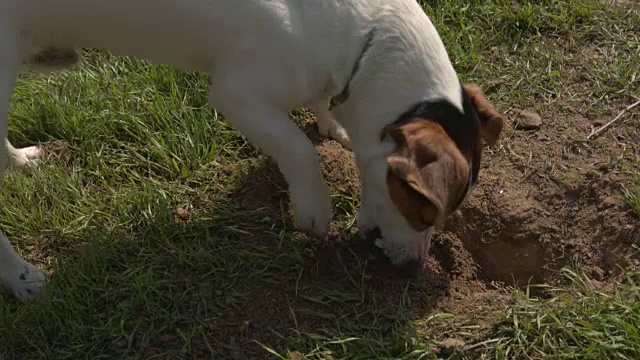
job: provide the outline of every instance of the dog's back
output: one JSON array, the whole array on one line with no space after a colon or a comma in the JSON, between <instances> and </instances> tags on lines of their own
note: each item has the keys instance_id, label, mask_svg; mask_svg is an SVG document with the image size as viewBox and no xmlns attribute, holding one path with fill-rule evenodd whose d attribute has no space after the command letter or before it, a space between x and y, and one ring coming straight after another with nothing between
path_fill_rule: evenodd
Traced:
<instances>
[{"instance_id":1,"label":"dog's back","mask_svg":"<svg viewBox=\"0 0 640 360\"><path fill-rule=\"evenodd\" d=\"M296 46L296 42L317 44L319 54L326 53L327 44L340 44L351 27L359 25L354 21L353 12L336 11L343 6L331 1L301 0L291 1L282 0L261 1L213 0L0 0L7 8L12 2L15 6L14 11L6 11L0 17L20 22L24 30L24 36L36 47L66 47L107 48L114 54L135 56L159 63L165 63L192 70L210 71L221 54L244 51L256 57L304 55L302 47Z\"/></svg>"}]
</instances>

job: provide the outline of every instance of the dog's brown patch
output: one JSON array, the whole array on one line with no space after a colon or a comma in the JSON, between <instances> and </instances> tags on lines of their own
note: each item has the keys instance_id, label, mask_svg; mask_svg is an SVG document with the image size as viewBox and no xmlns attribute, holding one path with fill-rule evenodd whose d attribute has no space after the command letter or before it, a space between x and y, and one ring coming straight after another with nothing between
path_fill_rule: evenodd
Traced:
<instances>
[{"instance_id":1,"label":"dog's brown patch","mask_svg":"<svg viewBox=\"0 0 640 360\"><path fill-rule=\"evenodd\" d=\"M440 227L449 215L461 206L470 189L477 183L483 146L481 138L491 145L497 142L501 134L504 122L502 115L488 102L480 88L473 84L461 85L463 111L445 100L419 102L382 131L381 137L394 139L398 149L387 159L390 166L387 182L392 200L414 229L420 231L434 225Z\"/></svg>"},{"instance_id":2,"label":"dog's brown patch","mask_svg":"<svg viewBox=\"0 0 640 360\"><path fill-rule=\"evenodd\" d=\"M467 84L462 87L469 97L478 115L480 122L480 136L490 145L495 145L498 141L504 125L504 121L503 117L485 97L484 93L477 85L471 84Z\"/></svg>"},{"instance_id":3,"label":"dog's brown patch","mask_svg":"<svg viewBox=\"0 0 640 360\"><path fill-rule=\"evenodd\" d=\"M416 118L409 122L390 128L388 134L398 145L396 151L387 159L390 169L387 178L387 182L392 200L396 206L416 231L423 231L432 226L436 225L441 226L444 220L459 204L459 200L464 194L469 185L469 164L454 142L438 123L426 119Z\"/></svg>"}]
</instances>

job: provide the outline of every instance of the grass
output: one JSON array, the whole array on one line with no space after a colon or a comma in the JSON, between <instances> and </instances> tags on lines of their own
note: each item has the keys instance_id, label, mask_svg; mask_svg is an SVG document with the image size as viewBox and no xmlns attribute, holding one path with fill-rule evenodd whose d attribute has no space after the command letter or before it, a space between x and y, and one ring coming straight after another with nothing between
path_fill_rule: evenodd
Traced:
<instances>
[{"instance_id":1,"label":"grass","mask_svg":"<svg viewBox=\"0 0 640 360\"><path fill-rule=\"evenodd\" d=\"M486 345L450 357L455 358L640 359L640 308L637 301L639 273L633 271L609 291L600 291L582 272L567 272L569 284L542 301L514 289L506 307L497 306L491 321L480 321L470 315L439 313L431 287L416 282L368 275L369 262L339 244L334 249L297 233L292 227L285 186L271 163L209 108L206 100L207 76L88 50L81 68L52 75L24 73L15 91L10 118L10 138L17 147L46 141L55 155L36 169L16 169L7 175L1 195L1 225L25 257L54 273L51 284L38 300L24 305L2 295L0 313L0 351L8 359L99 359L272 358L307 359L436 358L437 342L445 337L463 337L470 343L486 341ZM586 136L561 118L575 107L594 118L608 119L640 95L640 12L631 6L612 6L586 1L454 1L430 1L424 7L440 31L463 81L478 82L501 110L511 107L546 109L563 136L577 141ZM358 202L347 176L332 186L337 216L334 227L340 243L350 241ZM637 109L619 126L593 143L593 148L606 149L622 141L638 155ZM640 184L631 175L623 196L640 215ZM612 169L640 165L629 156L622 165L611 159ZM294 117L304 127L304 112L295 112ZM497 151L487 156L503 156Z\"/></svg>"},{"instance_id":2,"label":"grass","mask_svg":"<svg viewBox=\"0 0 640 360\"><path fill-rule=\"evenodd\" d=\"M640 273L635 272L627 275L623 283L612 292L605 292L597 287L592 280L583 274L567 270L564 275L571 281L571 286L563 289L549 289L555 294L551 299L543 300L520 299L504 316L503 320L491 335L505 339L491 350L496 358L520 358L529 355L544 355L551 358L572 359L635 359L640 353L640 304L637 300L640 293L638 283Z\"/></svg>"},{"instance_id":3,"label":"grass","mask_svg":"<svg viewBox=\"0 0 640 360\"><path fill-rule=\"evenodd\" d=\"M624 199L635 212L640 217L640 169L636 169L631 171L633 175L633 179L631 182L630 186L623 189L622 194Z\"/></svg>"}]
</instances>

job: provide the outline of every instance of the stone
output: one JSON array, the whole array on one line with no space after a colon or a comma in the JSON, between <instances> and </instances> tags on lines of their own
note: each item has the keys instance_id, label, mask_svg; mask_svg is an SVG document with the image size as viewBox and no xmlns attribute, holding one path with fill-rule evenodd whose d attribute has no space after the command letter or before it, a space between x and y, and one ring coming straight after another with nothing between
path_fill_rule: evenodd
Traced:
<instances>
[{"instance_id":1,"label":"stone","mask_svg":"<svg viewBox=\"0 0 640 360\"><path fill-rule=\"evenodd\" d=\"M466 344L463 340L452 338L448 338L438 343L439 347L439 353L445 356L449 356L457 352L461 351Z\"/></svg>"},{"instance_id":2,"label":"stone","mask_svg":"<svg viewBox=\"0 0 640 360\"><path fill-rule=\"evenodd\" d=\"M515 129L520 130L539 130L542 125L542 118L536 113L525 110L515 110L515 114L516 116L514 120Z\"/></svg>"}]
</instances>

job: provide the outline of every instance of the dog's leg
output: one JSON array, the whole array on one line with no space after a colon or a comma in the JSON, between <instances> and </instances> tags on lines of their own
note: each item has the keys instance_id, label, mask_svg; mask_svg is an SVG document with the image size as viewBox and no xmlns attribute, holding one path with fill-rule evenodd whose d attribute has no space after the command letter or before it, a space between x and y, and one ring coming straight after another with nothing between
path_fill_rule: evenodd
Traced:
<instances>
[{"instance_id":1,"label":"dog's leg","mask_svg":"<svg viewBox=\"0 0 640 360\"><path fill-rule=\"evenodd\" d=\"M12 145L8 139L5 139L6 150L8 154L10 162L18 166L27 166L36 165L42 157L42 150L37 146L33 146L22 148L16 148Z\"/></svg>"},{"instance_id":2,"label":"dog's leg","mask_svg":"<svg viewBox=\"0 0 640 360\"><path fill-rule=\"evenodd\" d=\"M315 236L324 237L328 232L332 214L330 193L321 173L318 156L312 143L306 136L288 117L288 112L257 99L255 93L249 95L240 94L238 90L231 89L234 85L228 86L229 82L216 83L215 76L210 91L211 105L221 112L232 125L265 153L276 161L288 184L297 227Z\"/></svg>"},{"instance_id":3,"label":"dog's leg","mask_svg":"<svg viewBox=\"0 0 640 360\"><path fill-rule=\"evenodd\" d=\"M370 212L375 211L375 206L371 205L369 200L370 198L367 186L365 182L361 182L360 195L359 193L360 201L360 205L358 213L357 222L357 226L358 232L361 238L365 239L371 231L375 229L376 225L374 221L374 214ZM361 173L361 176L367 176L367 173Z\"/></svg>"},{"instance_id":4,"label":"dog's leg","mask_svg":"<svg viewBox=\"0 0 640 360\"><path fill-rule=\"evenodd\" d=\"M350 140L346 131L335 119L329 109L329 100L317 102L312 108L313 113L314 112L316 119L316 123L318 127L318 131L320 135L332 139L336 141L346 148L350 150Z\"/></svg>"},{"instance_id":5,"label":"dog's leg","mask_svg":"<svg viewBox=\"0 0 640 360\"><path fill-rule=\"evenodd\" d=\"M44 285L46 281L46 277L38 268L21 258L12 247L5 234L0 230L0 283L15 296L22 299L28 299L37 295Z\"/></svg>"},{"instance_id":6,"label":"dog's leg","mask_svg":"<svg viewBox=\"0 0 640 360\"><path fill-rule=\"evenodd\" d=\"M18 297L27 298L34 296L44 284L45 276L39 269L22 259L11 246L5 234L0 230L0 283ZM0 21L0 138L6 139L7 131L7 120L10 100L16 78L19 65L19 58L16 41L17 37L9 21ZM0 146L0 186L2 182L3 176L7 163L7 146Z\"/></svg>"}]
</instances>

